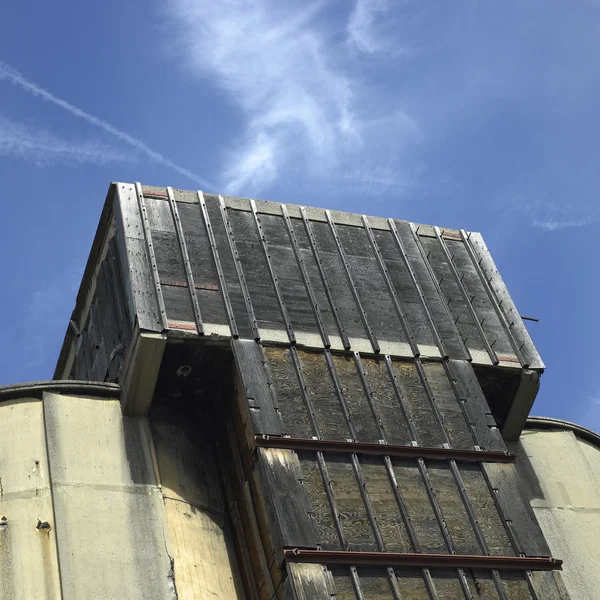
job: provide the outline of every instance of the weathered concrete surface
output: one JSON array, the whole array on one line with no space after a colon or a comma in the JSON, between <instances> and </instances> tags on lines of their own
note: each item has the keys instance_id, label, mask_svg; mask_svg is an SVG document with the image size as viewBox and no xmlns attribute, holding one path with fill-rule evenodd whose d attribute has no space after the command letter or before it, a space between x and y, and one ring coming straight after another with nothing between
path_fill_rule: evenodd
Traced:
<instances>
[{"instance_id":1,"label":"weathered concrete surface","mask_svg":"<svg viewBox=\"0 0 600 600\"><path fill-rule=\"evenodd\" d=\"M60 598L59 575L56 551L55 533L46 447L42 402L38 399L24 398L0 402L0 600L52 600ZM49 527L37 528L38 522L47 523Z\"/></svg>"},{"instance_id":2,"label":"weathered concrete surface","mask_svg":"<svg viewBox=\"0 0 600 600\"><path fill-rule=\"evenodd\" d=\"M530 501L553 555L564 560L562 578L573 600L596 600L600 589L600 571L597 566L600 553L600 448L577 437L573 431L566 429L548 431L526 430L511 448L518 456L518 471Z\"/></svg>"}]
</instances>

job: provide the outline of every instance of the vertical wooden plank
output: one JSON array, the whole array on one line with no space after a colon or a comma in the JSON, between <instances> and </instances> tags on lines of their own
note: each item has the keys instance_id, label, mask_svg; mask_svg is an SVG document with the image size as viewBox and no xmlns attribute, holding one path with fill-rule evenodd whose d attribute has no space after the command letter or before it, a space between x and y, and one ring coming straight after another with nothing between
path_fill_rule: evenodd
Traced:
<instances>
[{"instance_id":1,"label":"vertical wooden plank","mask_svg":"<svg viewBox=\"0 0 600 600\"><path fill-rule=\"evenodd\" d=\"M461 233L467 249L472 255L474 265L480 273L482 283L489 292L491 301L497 309L497 313L509 336L514 342L515 352L525 367L536 369L544 369L545 367L518 312L502 278L489 252L481 234L473 232L469 233L462 231Z\"/></svg>"},{"instance_id":2,"label":"vertical wooden plank","mask_svg":"<svg viewBox=\"0 0 600 600\"><path fill-rule=\"evenodd\" d=\"M161 314L154 284L148 252L145 241L139 206L134 185L118 184L114 203L116 230L124 287L129 306L129 311L132 323L137 319L140 329L159 332L163 330L163 314Z\"/></svg>"},{"instance_id":3,"label":"vertical wooden plank","mask_svg":"<svg viewBox=\"0 0 600 600\"><path fill-rule=\"evenodd\" d=\"M340 402L347 407L349 426L354 428L356 441L377 443L381 438L378 428L377 418L373 413L357 368L356 354L353 359L349 356L331 355L333 370L334 388L336 384L336 376L339 386Z\"/></svg>"},{"instance_id":4,"label":"vertical wooden plank","mask_svg":"<svg viewBox=\"0 0 600 600\"><path fill-rule=\"evenodd\" d=\"M370 243L391 298L395 310L404 332L405 336L409 343L414 356L419 356L420 352L417 343L410 327L408 318L397 294L388 269L385 263L383 256L371 229L368 219L364 214L361 218Z\"/></svg>"},{"instance_id":5,"label":"vertical wooden plank","mask_svg":"<svg viewBox=\"0 0 600 600\"><path fill-rule=\"evenodd\" d=\"M166 314L157 265L148 218L144 198L140 182L136 182L135 187L137 196L142 227L148 259L150 264L150 270L157 300L160 316L160 321L162 326L162 330L168 329Z\"/></svg>"},{"instance_id":6,"label":"vertical wooden plank","mask_svg":"<svg viewBox=\"0 0 600 600\"><path fill-rule=\"evenodd\" d=\"M325 348L329 348L331 344L321 314L321 309L315 292L312 285L294 227L288 213L286 205L282 203L281 207L282 215L290 241L305 288L313 313L318 330ZM327 310L326 305L323 309Z\"/></svg>"},{"instance_id":7,"label":"vertical wooden plank","mask_svg":"<svg viewBox=\"0 0 600 600\"><path fill-rule=\"evenodd\" d=\"M334 299L334 291L329 281L325 268L325 264L320 252L313 227L307 215L305 207L301 207L300 211L310 246L325 292L335 320L344 349L350 349L350 344L347 332L341 318L341 314L336 301Z\"/></svg>"},{"instance_id":8,"label":"vertical wooden plank","mask_svg":"<svg viewBox=\"0 0 600 600\"><path fill-rule=\"evenodd\" d=\"M402 599L411 600L438 600L438 597L434 590L428 590L420 570L409 568L396 568L395 571Z\"/></svg>"},{"instance_id":9,"label":"vertical wooden plank","mask_svg":"<svg viewBox=\"0 0 600 600\"><path fill-rule=\"evenodd\" d=\"M459 399L462 405L478 446L487 450L506 451L506 447L495 422L471 364L467 361L450 359L444 363Z\"/></svg>"},{"instance_id":10,"label":"vertical wooden plank","mask_svg":"<svg viewBox=\"0 0 600 600\"><path fill-rule=\"evenodd\" d=\"M322 351L318 353L299 351L298 354L302 371L305 381L308 395L314 408L314 412L321 436L325 439L340 440L347 440L352 438L337 394L328 371L325 355Z\"/></svg>"},{"instance_id":11,"label":"vertical wooden plank","mask_svg":"<svg viewBox=\"0 0 600 600\"><path fill-rule=\"evenodd\" d=\"M231 343L235 359L242 382L253 422L255 434L281 435L283 431L283 424L276 408L277 404L273 389L269 382L265 368L265 361L262 348L257 342L250 340L233 339Z\"/></svg>"},{"instance_id":12,"label":"vertical wooden plank","mask_svg":"<svg viewBox=\"0 0 600 600\"><path fill-rule=\"evenodd\" d=\"M467 421L460 401L456 395L443 364L438 362L421 362L423 373L426 379L426 387L430 390L431 400L439 414L445 430L448 441L454 448L473 449L475 441Z\"/></svg>"},{"instance_id":13,"label":"vertical wooden plank","mask_svg":"<svg viewBox=\"0 0 600 600\"><path fill-rule=\"evenodd\" d=\"M345 534L338 518L339 512L331 491L330 481L323 456L320 452L315 454L303 452L298 454L304 483L308 494L316 522L320 547L325 550L338 550L346 548L346 541Z\"/></svg>"},{"instance_id":14,"label":"vertical wooden plank","mask_svg":"<svg viewBox=\"0 0 600 600\"><path fill-rule=\"evenodd\" d=\"M326 210L325 214L339 254L347 280L364 327L367 336L375 353L380 351L379 343L371 326L366 312L362 304L356 284L354 282L347 257L342 245L336 226L332 219L330 211Z\"/></svg>"},{"instance_id":15,"label":"vertical wooden plank","mask_svg":"<svg viewBox=\"0 0 600 600\"><path fill-rule=\"evenodd\" d=\"M316 523L311 513L311 507L308 494L304 485L300 463L297 455L293 450L259 448L256 466L262 481L262 494L270 514L271 522L275 524L281 537L276 542L278 550L287 547L316 549L318 542L318 535Z\"/></svg>"},{"instance_id":16,"label":"vertical wooden plank","mask_svg":"<svg viewBox=\"0 0 600 600\"><path fill-rule=\"evenodd\" d=\"M515 466L511 464L491 463L482 463L482 468L488 483L494 494L498 508L516 547L516 551L527 556L535 556L550 557L551 553L521 484Z\"/></svg>"},{"instance_id":17,"label":"vertical wooden plank","mask_svg":"<svg viewBox=\"0 0 600 600\"><path fill-rule=\"evenodd\" d=\"M257 229L259 241L263 251L266 262L267 268L272 284L283 322L290 343L295 343L296 339L285 301L279 285L279 281L272 264L270 250L266 239L261 220L256 208L256 204L254 200L250 200L250 205L255 224Z\"/></svg>"},{"instance_id":18,"label":"vertical wooden plank","mask_svg":"<svg viewBox=\"0 0 600 600\"><path fill-rule=\"evenodd\" d=\"M214 263L217 274L228 322L232 336L237 338L239 333L225 275L218 248L215 235L204 196L202 192L198 190L197 194L202 216L207 234Z\"/></svg>"},{"instance_id":19,"label":"vertical wooden plank","mask_svg":"<svg viewBox=\"0 0 600 600\"><path fill-rule=\"evenodd\" d=\"M295 349L276 347L265 347L264 352L277 398L279 412L282 418L285 434L300 438L311 438L314 433L311 421L311 416L303 399L303 391L298 380L292 355Z\"/></svg>"},{"instance_id":20,"label":"vertical wooden plank","mask_svg":"<svg viewBox=\"0 0 600 600\"><path fill-rule=\"evenodd\" d=\"M465 273L458 273L454 262L454 258L450 253L439 228L434 226L435 240L440 251L434 254L434 260L430 263L435 273L436 267L444 269L444 275L449 275L444 281L444 286L440 286L444 293L449 309L455 320L457 327L463 336L463 340L467 346L479 349L483 347L493 365L499 362L495 351L491 346L479 317L474 308L471 297L467 292L463 283ZM431 242L427 247L426 243L434 241L423 237L422 242L426 250L431 250ZM469 323L466 330L461 329L464 322ZM465 336L469 336L469 340L465 341Z\"/></svg>"},{"instance_id":21,"label":"vertical wooden plank","mask_svg":"<svg viewBox=\"0 0 600 600\"><path fill-rule=\"evenodd\" d=\"M347 456L335 455L327 455L327 466L332 488L340 514L340 519L347 537L348 550L359 551L376 551L377 547L361 495L354 475L352 463Z\"/></svg>"},{"instance_id":22,"label":"vertical wooden plank","mask_svg":"<svg viewBox=\"0 0 600 600\"><path fill-rule=\"evenodd\" d=\"M223 197L219 196L219 203L221 215L234 264L239 284L244 301L252 334L255 340L261 339L260 338L257 322L244 271L241 262L240 257L228 214Z\"/></svg>"},{"instance_id":23,"label":"vertical wooden plank","mask_svg":"<svg viewBox=\"0 0 600 600\"><path fill-rule=\"evenodd\" d=\"M287 568L290 587L290 600L331 600L333 595L326 567L319 564L301 563L288 563Z\"/></svg>"},{"instance_id":24,"label":"vertical wooden plank","mask_svg":"<svg viewBox=\"0 0 600 600\"><path fill-rule=\"evenodd\" d=\"M413 438L410 432L406 418L388 371L385 358L377 357L367 358L363 357L361 361L363 366L366 380L371 391L371 396L380 419L385 438L388 443L400 445L410 445Z\"/></svg>"},{"instance_id":25,"label":"vertical wooden plank","mask_svg":"<svg viewBox=\"0 0 600 600\"><path fill-rule=\"evenodd\" d=\"M198 334L203 335L204 331L202 317L196 293L195 284L186 243L180 218L176 203L173 194L173 189L167 186L167 193L173 221L178 241L185 272L192 306L194 315L194 320Z\"/></svg>"}]
</instances>

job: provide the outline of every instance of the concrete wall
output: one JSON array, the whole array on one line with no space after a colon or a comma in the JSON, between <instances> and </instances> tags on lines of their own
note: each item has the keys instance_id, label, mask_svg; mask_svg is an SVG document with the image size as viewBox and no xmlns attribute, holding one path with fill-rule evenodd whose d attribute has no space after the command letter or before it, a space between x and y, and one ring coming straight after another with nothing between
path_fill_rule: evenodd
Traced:
<instances>
[{"instance_id":1,"label":"concrete wall","mask_svg":"<svg viewBox=\"0 0 600 600\"><path fill-rule=\"evenodd\" d=\"M600 447L590 441L585 440L567 426L561 428L558 423L553 430L524 430L520 439L511 449L518 453L518 468L521 479L553 555L564 560L562 578L573 600L594 600L598 598L600 587L600 571L597 566L600 555Z\"/></svg>"},{"instance_id":2,"label":"concrete wall","mask_svg":"<svg viewBox=\"0 0 600 600\"><path fill-rule=\"evenodd\" d=\"M169 452L164 446L156 453L147 417L122 417L117 386L108 386L100 396L93 396L85 384L65 386L58 394L55 381L44 390L36 386L33 394L19 394L0 388L0 600L167 600L202 597L193 594L200 589L216 600L235 599L235 552L225 539L225 514L201 510L207 500L176 496L184 490L193 491L205 483L216 484L214 504L221 506L218 479L212 472L210 482L181 478L176 462L191 464L196 457L180 454L168 462ZM159 462L164 466L163 478L168 488L159 485ZM211 582L203 583L201 573L209 568L204 577Z\"/></svg>"}]
</instances>

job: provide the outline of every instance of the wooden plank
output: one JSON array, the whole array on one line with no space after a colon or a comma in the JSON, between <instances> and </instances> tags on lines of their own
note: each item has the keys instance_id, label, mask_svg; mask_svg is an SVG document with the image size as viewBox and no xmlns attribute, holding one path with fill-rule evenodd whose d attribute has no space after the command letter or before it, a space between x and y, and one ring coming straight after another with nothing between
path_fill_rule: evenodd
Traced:
<instances>
[{"instance_id":1,"label":"wooden plank","mask_svg":"<svg viewBox=\"0 0 600 600\"><path fill-rule=\"evenodd\" d=\"M278 409L283 421L284 431L286 435L299 438L311 438L314 434L310 413L304 401L302 389L296 373L291 349L279 347L265 347L264 351L278 403Z\"/></svg>"},{"instance_id":2,"label":"wooden plank","mask_svg":"<svg viewBox=\"0 0 600 600\"><path fill-rule=\"evenodd\" d=\"M298 454L301 467L302 476L310 501L311 509L315 517L317 527L319 546L325 550L339 550L345 548L345 534L338 518L339 511L331 492L330 481L322 453L314 453L302 452Z\"/></svg>"},{"instance_id":3,"label":"wooden plank","mask_svg":"<svg viewBox=\"0 0 600 600\"><path fill-rule=\"evenodd\" d=\"M295 231L293 227L284 216L266 215L260 215L261 228L267 242L269 250L269 259L278 282L278 287L295 332L301 334L297 341L301 344L320 347L324 339L318 322L322 324L320 312L313 294L311 301L312 291L304 263L303 257L297 244ZM311 294L307 293L310 288Z\"/></svg>"},{"instance_id":4,"label":"wooden plank","mask_svg":"<svg viewBox=\"0 0 600 600\"><path fill-rule=\"evenodd\" d=\"M376 239L371 228L368 218L364 215L362 215L363 224L373 251L375 255L382 275L384 279L390 295L395 310L403 330L405 337L409 344L414 355L418 356L420 352L418 345L409 323L409 318L397 293L388 268L386 264Z\"/></svg>"},{"instance_id":5,"label":"wooden plank","mask_svg":"<svg viewBox=\"0 0 600 600\"><path fill-rule=\"evenodd\" d=\"M264 329L281 332L282 341L288 338L279 303L277 299L272 279L258 232L251 212L231 210L228 214L228 218L242 268L256 318L259 330Z\"/></svg>"},{"instance_id":6,"label":"wooden plank","mask_svg":"<svg viewBox=\"0 0 600 600\"><path fill-rule=\"evenodd\" d=\"M441 599L462 599L466 597L465 592L457 575L456 572L449 569L432 569L432 575L437 595Z\"/></svg>"},{"instance_id":7,"label":"wooden plank","mask_svg":"<svg viewBox=\"0 0 600 600\"><path fill-rule=\"evenodd\" d=\"M289 586L289 594L285 600L295 600L330 600L334 596L330 580L328 576L326 567L318 564L309 564L289 563L287 566Z\"/></svg>"},{"instance_id":8,"label":"wooden plank","mask_svg":"<svg viewBox=\"0 0 600 600\"><path fill-rule=\"evenodd\" d=\"M357 368L356 357L337 355L331 355L334 373L339 383L340 401L347 406L349 424L354 428L354 434L357 441L377 443L381 438L376 417L372 410Z\"/></svg>"},{"instance_id":9,"label":"wooden plank","mask_svg":"<svg viewBox=\"0 0 600 600\"><path fill-rule=\"evenodd\" d=\"M472 527L469 523L469 518L449 465L441 462L427 461L427 470L430 481L454 545L454 549L460 554L480 554L481 550Z\"/></svg>"},{"instance_id":10,"label":"wooden plank","mask_svg":"<svg viewBox=\"0 0 600 600\"><path fill-rule=\"evenodd\" d=\"M265 368L265 360L262 348L257 342L250 340L232 339L231 344L237 366L243 385L254 427L254 434L277 435L283 435L283 423L277 409L277 402Z\"/></svg>"},{"instance_id":11,"label":"wooden plank","mask_svg":"<svg viewBox=\"0 0 600 600\"><path fill-rule=\"evenodd\" d=\"M197 331L198 335L203 335L204 331L202 317L196 293L194 277L193 275L185 237L177 205L174 198L172 187L167 187L167 193L172 216L185 273L187 283Z\"/></svg>"},{"instance_id":12,"label":"wooden plank","mask_svg":"<svg viewBox=\"0 0 600 600\"><path fill-rule=\"evenodd\" d=\"M262 248L267 268L273 287L274 294L277 302L285 330L289 339L290 343L294 344L296 340L291 320L288 311L286 302L281 289L278 276L274 269L271 257L271 251L268 244L262 224L261 218L258 214L254 200L250 200L250 204L252 213L257 230L259 242ZM281 254L281 248L278 252Z\"/></svg>"},{"instance_id":13,"label":"wooden plank","mask_svg":"<svg viewBox=\"0 0 600 600\"><path fill-rule=\"evenodd\" d=\"M271 522L276 525L280 538L275 542L278 548L288 547L293 548L311 548L316 549L318 542L318 533L316 523L312 513L308 493L304 485L301 467L296 453L290 450L258 448L256 466L263 485L262 492L267 509L270 513Z\"/></svg>"},{"instance_id":14,"label":"wooden plank","mask_svg":"<svg viewBox=\"0 0 600 600\"><path fill-rule=\"evenodd\" d=\"M531 584L539 600L572 600L568 592L559 573L540 571L533 571L530 576Z\"/></svg>"},{"instance_id":15,"label":"wooden plank","mask_svg":"<svg viewBox=\"0 0 600 600\"><path fill-rule=\"evenodd\" d=\"M281 208L284 224L287 231L292 248L305 289L306 295L311 307L316 325L325 348L329 348L331 344L327 332L321 313L323 309L327 309L326 305L321 307L318 300L316 291L313 287L307 268L306 262L300 247L294 226L288 213L286 205L282 203Z\"/></svg>"},{"instance_id":16,"label":"wooden plank","mask_svg":"<svg viewBox=\"0 0 600 600\"><path fill-rule=\"evenodd\" d=\"M420 445L434 447L441 447L445 441L442 429L437 421L432 418L432 410L418 372L414 363L394 360L390 361L396 379L397 387L406 407L415 434L416 440Z\"/></svg>"},{"instance_id":17,"label":"wooden plank","mask_svg":"<svg viewBox=\"0 0 600 600\"><path fill-rule=\"evenodd\" d=\"M487 450L506 451L506 447L498 429L495 425L489 423L495 423L486 399L482 391L472 366L468 361L450 359L444 363L450 376L450 380L453 384L464 409L478 446Z\"/></svg>"},{"instance_id":18,"label":"wooden plank","mask_svg":"<svg viewBox=\"0 0 600 600\"><path fill-rule=\"evenodd\" d=\"M223 267L221 261L215 235L204 197L200 190L197 194L205 229L200 226L192 231L197 232L206 230L208 245L212 254L219 285L230 330L233 337L239 337L238 330ZM192 252L191 257L192 267L197 273L204 265L210 262L204 259L206 255L200 248L201 242L197 240L196 244L192 244L192 248L197 248L196 253ZM188 227L186 235L189 238L192 234L189 229L191 223L189 217L184 220L184 232L186 222ZM198 235L199 239L202 240L203 236Z\"/></svg>"},{"instance_id":19,"label":"wooden plank","mask_svg":"<svg viewBox=\"0 0 600 600\"><path fill-rule=\"evenodd\" d=\"M426 379L426 385L430 392L432 401L441 418L448 440L453 448L472 449L475 444L474 437L465 417L460 399L456 395L443 364L438 362L422 362L422 371Z\"/></svg>"},{"instance_id":20,"label":"wooden plank","mask_svg":"<svg viewBox=\"0 0 600 600\"><path fill-rule=\"evenodd\" d=\"M411 600L439 600L433 589L433 595L428 589L422 573L419 569L413 568L397 568L395 571L402 599Z\"/></svg>"},{"instance_id":21,"label":"wooden plank","mask_svg":"<svg viewBox=\"0 0 600 600\"><path fill-rule=\"evenodd\" d=\"M437 330L442 340L444 349L443 356L450 356L454 358L469 358L444 301L436 279L425 259L425 254L413 229L411 224L405 221L392 220L393 227L403 244L409 262L414 272L423 293L423 298L431 314Z\"/></svg>"},{"instance_id":22,"label":"wooden plank","mask_svg":"<svg viewBox=\"0 0 600 600\"><path fill-rule=\"evenodd\" d=\"M498 308L498 316L505 324L506 330L514 341L515 352L522 360L523 366L535 369L544 369L545 367L517 310L511 297L480 233L468 233L464 231L461 233L468 249L473 255L473 265L480 270L483 284L489 291L493 305Z\"/></svg>"},{"instance_id":23,"label":"wooden plank","mask_svg":"<svg viewBox=\"0 0 600 600\"><path fill-rule=\"evenodd\" d=\"M327 468L331 482L331 486L340 514L340 519L347 537L348 546L346 550L365 551L377 551L377 546L354 473L352 464L347 456L335 455L327 455Z\"/></svg>"},{"instance_id":24,"label":"wooden plank","mask_svg":"<svg viewBox=\"0 0 600 600\"><path fill-rule=\"evenodd\" d=\"M223 224L234 265L237 277L237 282L240 288L241 294L243 296L252 335L256 341L260 338L257 321L246 278L242 265L240 255L227 210L222 196L219 196L219 205Z\"/></svg>"},{"instance_id":25,"label":"wooden plank","mask_svg":"<svg viewBox=\"0 0 600 600\"><path fill-rule=\"evenodd\" d=\"M531 556L550 557L551 553L521 484L515 466L507 464L483 463L482 468L487 480L493 491L500 513L510 532L516 546L517 553Z\"/></svg>"},{"instance_id":26,"label":"wooden plank","mask_svg":"<svg viewBox=\"0 0 600 600\"><path fill-rule=\"evenodd\" d=\"M458 239L446 237L444 239L457 270L461 275L462 283L480 322L495 352L499 355L514 355L514 350L510 340L499 318L493 303L484 287L470 255L462 238Z\"/></svg>"},{"instance_id":27,"label":"wooden plank","mask_svg":"<svg viewBox=\"0 0 600 600\"><path fill-rule=\"evenodd\" d=\"M370 457L361 457L360 462L368 495L370 500L380 534L386 550L393 552L409 552L413 551L407 530L398 507L385 464L381 459Z\"/></svg>"},{"instance_id":28,"label":"wooden plank","mask_svg":"<svg viewBox=\"0 0 600 600\"><path fill-rule=\"evenodd\" d=\"M160 316L160 320L163 330L168 329L167 318L161 288L160 279L149 222L147 214L146 206L140 182L136 182L135 185L143 233L146 246L147 255L150 268L150 272L154 286L154 291L157 299Z\"/></svg>"},{"instance_id":29,"label":"wooden plank","mask_svg":"<svg viewBox=\"0 0 600 600\"><path fill-rule=\"evenodd\" d=\"M377 410L386 441L391 444L404 445L410 445L412 438L405 416L396 393L388 371L385 359L380 357L363 357L361 361L363 366L366 379L370 388L372 400Z\"/></svg>"},{"instance_id":30,"label":"wooden plank","mask_svg":"<svg viewBox=\"0 0 600 600\"><path fill-rule=\"evenodd\" d=\"M471 464L461 463L460 468L462 480L479 524L484 535L490 554L494 555L515 556L515 551L512 546L506 530L495 503L492 493L488 487L480 466Z\"/></svg>"},{"instance_id":31,"label":"wooden plank","mask_svg":"<svg viewBox=\"0 0 600 600\"><path fill-rule=\"evenodd\" d=\"M346 290L339 278L339 267L340 260L338 255L334 253L327 243L328 239L327 235L329 231L323 224L311 223L303 206L300 211L308 240L321 281L339 333L344 349L350 349L349 333L346 329L353 321L353 315L349 311L356 311L356 307L348 304Z\"/></svg>"},{"instance_id":32,"label":"wooden plank","mask_svg":"<svg viewBox=\"0 0 600 600\"><path fill-rule=\"evenodd\" d=\"M378 341L374 331L371 325L366 311L361 300L359 290L353 278L352 271L337 228L331 217L331 213L327 209L325 213L334 241L340 257L342 266L347 278L348 285L353 296L359 314L361 319L367 336L375 353L379 353L380 349Z\"/></svg>"},{"instance_id":33,"label":"wooden plank","mask_svg":"<svg viewBox=\"0 0 600 600\"><path fill-rule=\"evenodd\" d=\"M139 207L134 186L127 184L117 184L114 207L115 212L116 234L121 262L122 276L129 307L131 322L137 320L140 329L151 331L162 331L163 327L162 317L151 272L149 257L143 233Z\"/></svg>"}]
</instances>

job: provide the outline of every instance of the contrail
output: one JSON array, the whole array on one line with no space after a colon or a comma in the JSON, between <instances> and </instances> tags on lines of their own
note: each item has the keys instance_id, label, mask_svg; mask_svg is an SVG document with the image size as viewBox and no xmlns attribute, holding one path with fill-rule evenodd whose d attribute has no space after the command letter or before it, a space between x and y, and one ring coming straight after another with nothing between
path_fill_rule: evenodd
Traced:
<instances>
[{"instance_id":1,"label":"contrail","mask_svg":"<svg viewBox=\"0 0 600 600\"><path fill-rule=\"evenodd\" d=\"M103 120L86 112L64 100L57 97L50 92L27 79L20 73L0 60L0 80L6 80L35 96L50 102L62 108L74 116L83 120L110 134L143 153L155 161L164 165L185 176L206 188L217 189L215 185L173 162L158 152L149 147L142 141L117 128Z\"/></svg>"}]
</instances>

